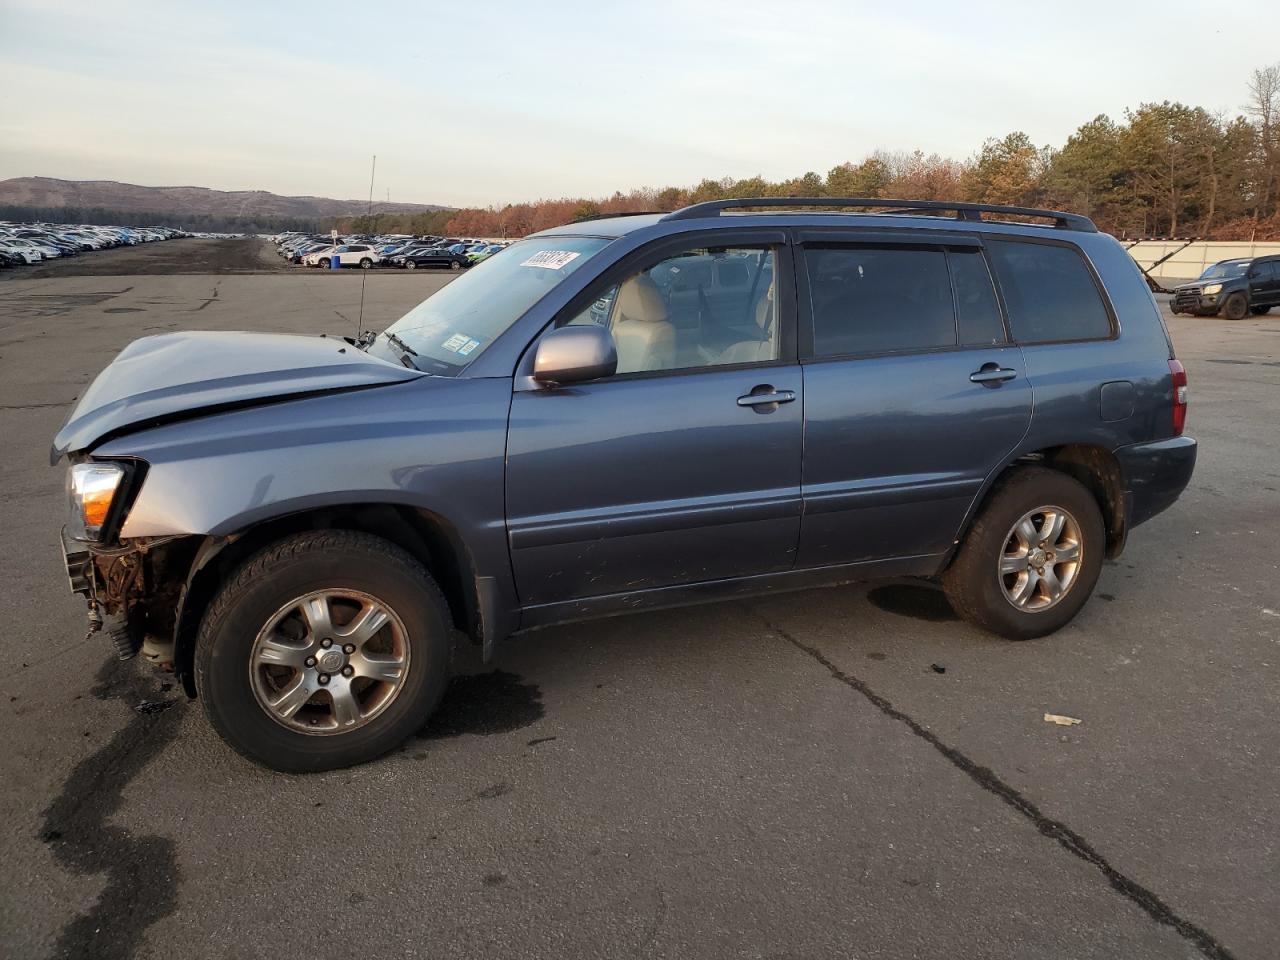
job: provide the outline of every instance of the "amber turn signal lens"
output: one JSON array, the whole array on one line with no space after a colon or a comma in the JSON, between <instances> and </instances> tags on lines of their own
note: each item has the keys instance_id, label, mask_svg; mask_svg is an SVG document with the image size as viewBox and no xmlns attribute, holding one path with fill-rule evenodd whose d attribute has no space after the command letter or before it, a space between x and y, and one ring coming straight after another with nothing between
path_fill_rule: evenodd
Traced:
<instances>
[{"instance_id":1,"label":"amber turn signal lens","mask_svg":"<svg viewBox=\"0 0 1280 960\"><path fill-rule=\"evenodd\" d=\"M69 490L72 514L72 533L82 533L81 538L97 539L109 515L114 498L124 476L124 468L118 464L94 462L75 464L71 469L69 479Z\"/></svg>"}]
</instances>

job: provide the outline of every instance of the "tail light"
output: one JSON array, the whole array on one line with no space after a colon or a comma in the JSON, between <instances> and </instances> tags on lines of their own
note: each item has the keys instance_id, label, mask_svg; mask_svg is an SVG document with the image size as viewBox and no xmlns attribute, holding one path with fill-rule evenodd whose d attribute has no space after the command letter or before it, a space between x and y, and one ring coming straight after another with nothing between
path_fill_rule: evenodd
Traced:
<instances>
[{"instance_id":1,"label":"tail light","mask_svg":"<svg viewBox=\"0 0 1280 960\"><path fill-rule=\"evenodd\" d=\"M1172 424L1175 437L1182 434L1185 426L1188 402L1188 379L1183 365L1176 359L1170 359L1168 363L1172 379L1173 399L1172 412Z\"/></svg>"}]
</instances>

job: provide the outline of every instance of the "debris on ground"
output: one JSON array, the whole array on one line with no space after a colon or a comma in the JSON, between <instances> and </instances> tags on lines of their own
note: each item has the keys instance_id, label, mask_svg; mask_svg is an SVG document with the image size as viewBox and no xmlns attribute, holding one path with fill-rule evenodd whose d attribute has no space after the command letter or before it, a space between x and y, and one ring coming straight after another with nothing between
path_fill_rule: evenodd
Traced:
<instances>
[{"instance_id":1,"label":"debris on ground","mask_svg":"<svg viewBox=\"0 0 1280 960\"><path fill-rule=\"evenodd\" d=\"M170 699L168 700L144 700L140 702L134 707L135 711L141 714L148 715L156 714L165 711L174 705L175 700Z\"/></svg>"},{"instance_id":2,"label":"debris on ground","mask_svg":"<svg viewBox=\"0 0 1280 960\"><path fill-rule=\"evenodd\" d=\"M946 670L946 667L937 663L931 663L930 668L936 673L941 674L945 674Z\"/></svg>"},{"instance_id":3,"label":"debris on ground","mask_svg":"<svg viewBox=\"0 0 1280 960\"><path fill-rule=\"evenodd\" d=\"M1068 716L1049 713L1044 713L1044 721L1047 722L1065 726L1071 726L1078 725L1082 723L1081 719Z\"/></svg>"}]
</instances>

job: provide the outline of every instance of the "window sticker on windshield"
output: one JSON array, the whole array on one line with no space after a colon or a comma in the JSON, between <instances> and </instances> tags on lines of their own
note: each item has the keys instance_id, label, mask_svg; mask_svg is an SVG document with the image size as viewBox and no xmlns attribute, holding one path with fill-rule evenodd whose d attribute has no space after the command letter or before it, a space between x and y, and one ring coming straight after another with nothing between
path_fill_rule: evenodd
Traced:
<instances>
[{"instance_id":1,"label":"window sticker on windshield","mask_svg":"<svg viewBox=\"0 0 1280 960\"><path fill-rule=\"evenodd\" d=\"M582 255L578 252L549 250L537 253L522 262L521 266L537 267L549 269L560 269Z\"/></svg>"},{"instance_id":2,"label":"window sticker on windshield","mask_svg":"<svg viewBox=\"0 0 1280 960\"><path fill-rule=\"evenodd\" d=\"M479 340L473 338L468 340L455 351L462 356L467 356L477 348L480 344Z\"/></svg>"},{"instance_id":3,"label":"window sticker on windshield","mask_svg":"<svg viewBox=\"0 0 1280 960\"><path fill-rule=\"evenodd\" d=\"M450 337L442 344L442 348L451 352L459 353L472 339L466 333L458 333Z\"/></svg>"}]
</instances>

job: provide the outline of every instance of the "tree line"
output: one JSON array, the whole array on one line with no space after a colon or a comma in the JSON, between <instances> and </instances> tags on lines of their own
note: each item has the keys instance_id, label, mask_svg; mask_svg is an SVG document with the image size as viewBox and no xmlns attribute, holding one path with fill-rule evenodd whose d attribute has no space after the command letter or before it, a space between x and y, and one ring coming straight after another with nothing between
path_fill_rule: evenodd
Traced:
<instances>
[{"instance_id":1,"label":"tree line","mask_svg":"<svg viewBox=\"0 0 1280 960\"><path fill-rule=\"evenodd\" d=\"M1088 215L1103 229L1121 237L1182 236L1229 240L1280 240L1280 68L1279 64L1252 71L1243 112L1232 117L1176 102L1146 103L1126 111L1119 121L1102 114L1079 127L1061 147L1037 146L1020 130L986 141L975 157L957 160L919 151L877 151L858 162L842 163L823 175L814 171L780 182L761 178L705 180L693 187L642 188L604 198L566 198L418 215L344 219L339 228L367 232L442 233L461 236L514 237L606 214L672 210L692 203L729 197L889 197L1059 208Z\"/></svg>"}]
</instances>

